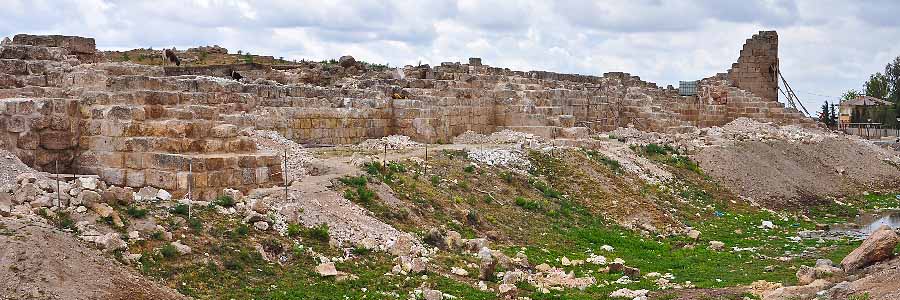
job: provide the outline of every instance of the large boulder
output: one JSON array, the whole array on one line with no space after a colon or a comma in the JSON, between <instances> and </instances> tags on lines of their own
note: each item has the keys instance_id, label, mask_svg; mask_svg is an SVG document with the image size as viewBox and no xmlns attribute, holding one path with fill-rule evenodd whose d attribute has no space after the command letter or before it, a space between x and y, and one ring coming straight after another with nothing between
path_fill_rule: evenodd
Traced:
<instances>
[{"instance_id":1,"label":"large boulder","mask_svg":"<svg viewBox=\"0 0 900 300\"><path fill-rule=\"evenodd\" d=\"M900 240L895 232L890 226L884 225L874 232L857 248L850 253L840 262L845 271L850 272L855 271L878 262L891 258L894 250Z\"/></svg>"},{"instance_id":2,"label":"large boulder","mask_svg":"<svg viewBox=\"0 0 900 300\"><path fill-rule=\"evenodd\" d=\"M353 66L357 63L354 57L347 55L339 57L339 64L340 66L345 68L349 68Z\"/></svg>"}]
</instances>

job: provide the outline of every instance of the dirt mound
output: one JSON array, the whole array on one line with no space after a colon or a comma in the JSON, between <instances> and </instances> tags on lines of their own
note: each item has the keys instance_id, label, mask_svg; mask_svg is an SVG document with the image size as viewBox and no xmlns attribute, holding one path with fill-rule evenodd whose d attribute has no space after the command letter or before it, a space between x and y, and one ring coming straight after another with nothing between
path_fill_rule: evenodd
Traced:
<instances>
[{"instance_id":1,"label":"dirt mound","mask_svg":"<svg viewBox=\"0 0 900 300\"><path fill-rule=\"evenodd\" d=\"M77 241L70 235L53 228L46 224L34 221L9 218L1 218L0 223L0 280L0 299L187 299L175 291L140 276L94 249L90 249Z\"/></svg>"},{"instance_id":2,"label":"dirt mound","mask_svg":"<svg viewBox=\"0 0 900 300\"><path fill-rule=\"evenodd\" d=\"M819 142L794 142L787 140L746 141L718 147L705 147L692 157L706 173L722 182L736 193L760 202L769 207L781 207L799 200L846 195L868 188L895 187L900 180L900 169L897 165L897 156L892 156L883 149L860 140L840 137L825 137Z\"/></svg>"}]
</instances>

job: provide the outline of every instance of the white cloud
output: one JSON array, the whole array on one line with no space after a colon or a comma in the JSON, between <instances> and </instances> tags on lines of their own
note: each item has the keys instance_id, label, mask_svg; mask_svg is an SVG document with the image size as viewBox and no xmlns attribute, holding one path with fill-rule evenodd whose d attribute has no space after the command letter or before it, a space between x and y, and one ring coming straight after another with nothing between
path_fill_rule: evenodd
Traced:
<instances>
[{"instance_id":1,"label":"white cloud","mask_svg":"<svg viewBox=\"0 0 900 300\"><path fill-rule=\"evenodd\" d=\"M809 109L817 109L822 101L834 99L815 95L837 96L849 88L860 88L867 77L900 53L900 18L896 17L900 1L778 0L742 1L695 0L689 1L637 0L608 1L466 0L392 0L321 1L263 0L128 1L124 0L6 0L0 15L0 36L26 33L78 35L96 37L99 48L112 49L144 47L189 47L216 43L230 49L294 59L328 59L350 54L362 60L397 65L465 60L469 57L482 57L486 64L521 70L543 70L594 75L612 71L628 72L663 86L724 72L736 60L743 41L759 30L778 30L782 70Z\"/></svg>"}]
</instances>

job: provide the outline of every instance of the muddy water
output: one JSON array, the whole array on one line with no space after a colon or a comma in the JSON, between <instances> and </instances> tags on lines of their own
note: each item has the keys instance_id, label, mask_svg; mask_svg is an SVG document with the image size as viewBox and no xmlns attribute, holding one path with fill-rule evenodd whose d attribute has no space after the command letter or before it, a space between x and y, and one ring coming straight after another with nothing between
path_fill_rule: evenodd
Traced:
<instances>
[{"instance_id":1,"label":"muddy water","mask_svg":"<svg viewBox=\"0 0 900 300\"><path fill-rule=\"evenodd\" d=\"M895 229L900 228L900 210L889 210L886 211L861 213L855 220L854 223L842 224L836 224L832 226L832 231L852 233L867 236L882 226L887 225Z\"/></svg>"}]
</instances>

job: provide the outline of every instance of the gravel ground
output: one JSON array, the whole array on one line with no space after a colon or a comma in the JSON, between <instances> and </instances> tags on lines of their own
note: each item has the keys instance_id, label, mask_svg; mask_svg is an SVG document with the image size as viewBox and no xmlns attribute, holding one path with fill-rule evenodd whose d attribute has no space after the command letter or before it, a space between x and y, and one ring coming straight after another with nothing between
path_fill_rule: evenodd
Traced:
<instances>
[{"instance_id":1,"label":"gravel ground","mask_svg":"<svg viewBox=\"0 0 900 300\"><path fill-rule=\"evenodd\" d=\"M0 149L0 186L3 186L9 183L15 183L15 180L18 175L24 173L33 173L40 177L39 173L23 163L13 154L5 150Z\"/></svg>"},{"instance_id":2,"label":"gravel ground","mask_svg":"<svg viewBox=\"0 0 900 300\"><path fill-rule=\"evenodd\" d=\"M0 232L10 232L0 236L0 299L98 299L102 300L123 299L188 299L175 291L139 275L97 251L87 247L67 233L62 232L45 223L27 219L0 218Z\"/></svg>"}]
</instances>

